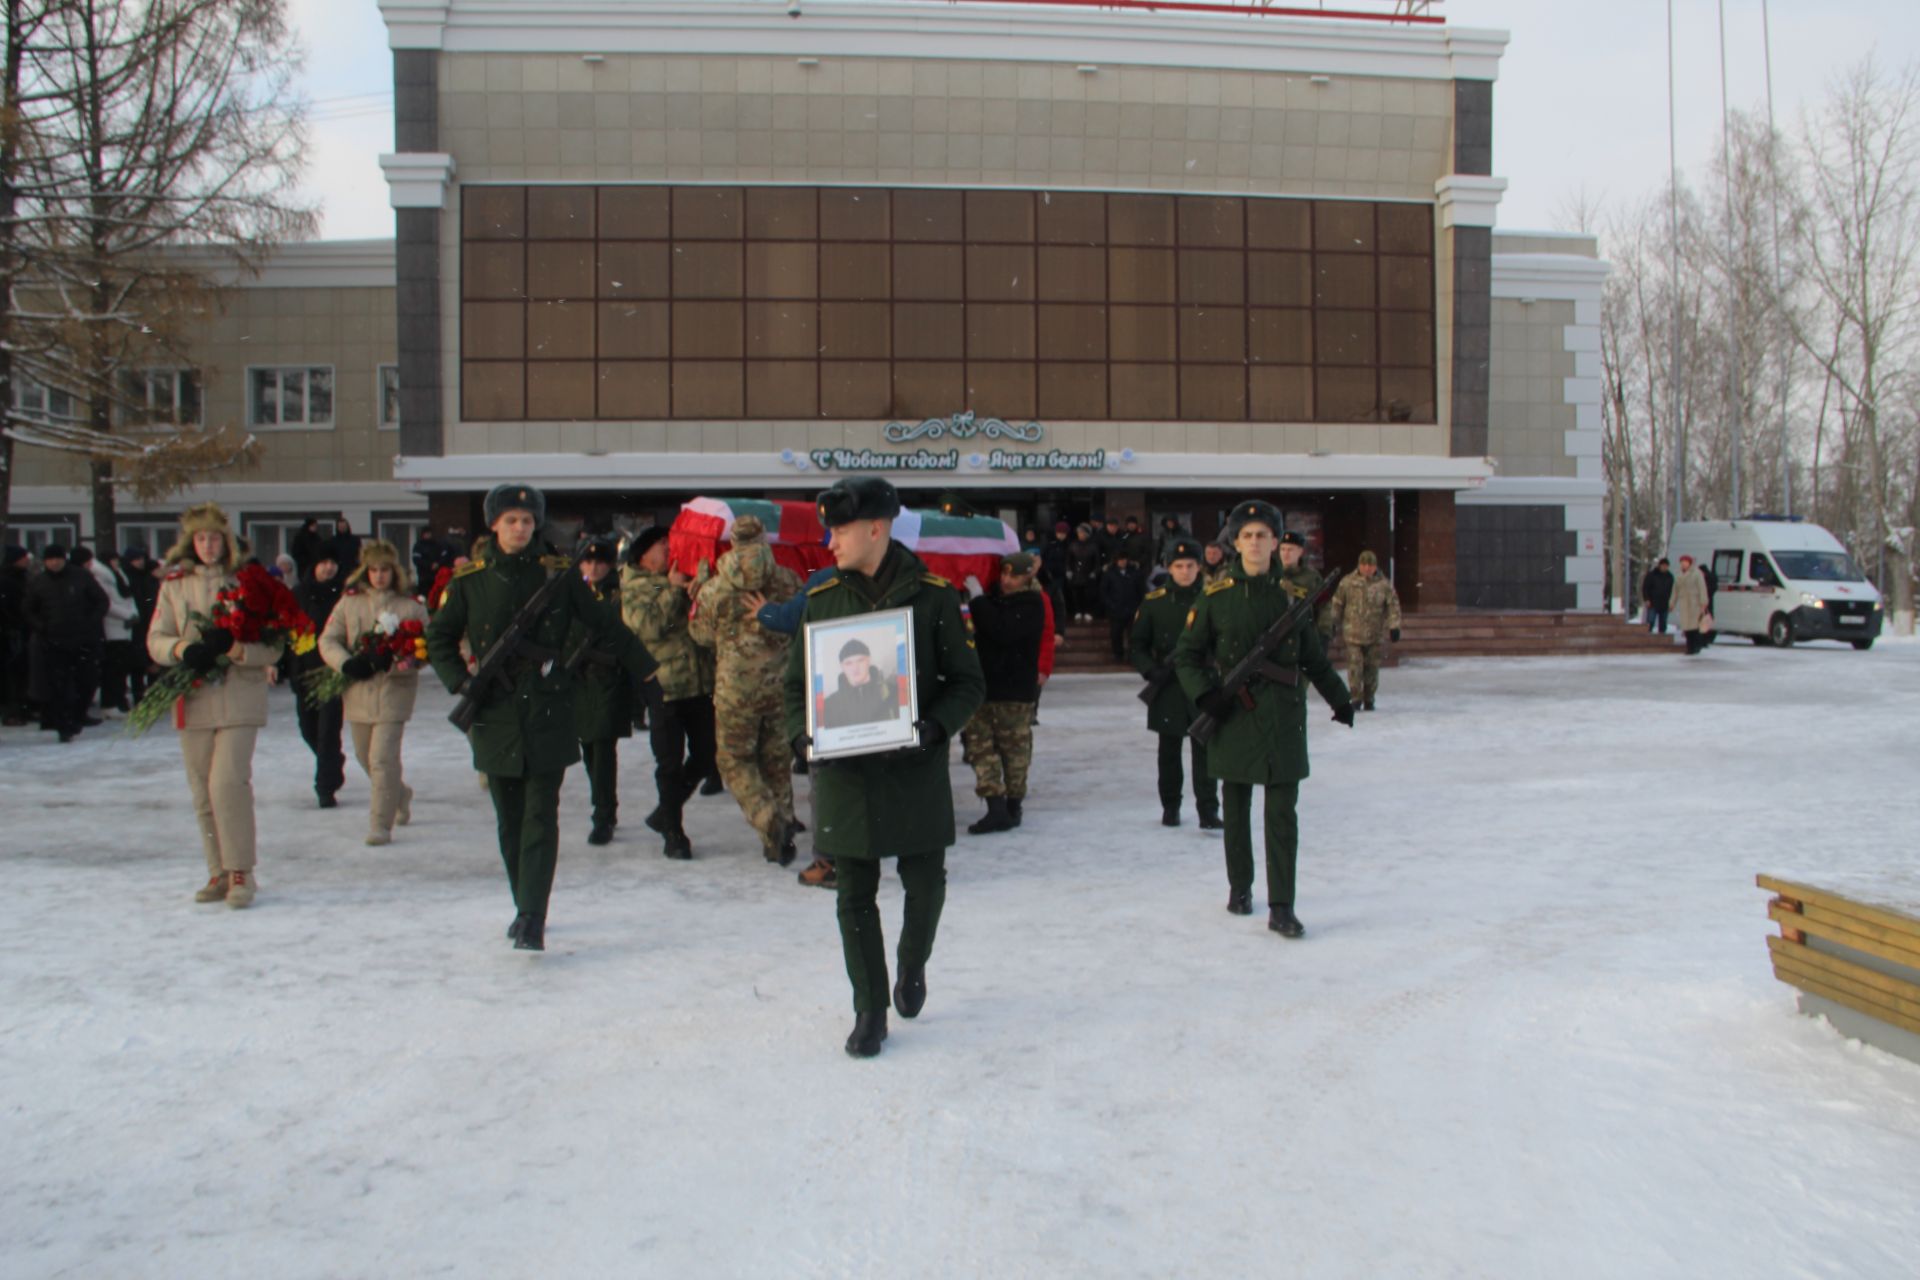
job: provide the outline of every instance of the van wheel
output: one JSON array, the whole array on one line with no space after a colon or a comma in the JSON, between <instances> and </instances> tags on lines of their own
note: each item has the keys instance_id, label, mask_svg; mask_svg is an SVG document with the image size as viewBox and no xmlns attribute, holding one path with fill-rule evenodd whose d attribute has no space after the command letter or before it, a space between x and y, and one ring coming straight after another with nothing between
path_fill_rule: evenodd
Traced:
<instances>
[{"instance_id":1,"label":"van wheel","mask_svg":"<svg viewBox=\"0 0 1920 1280\"><path fill-rule=\"evenodd\" d=\"M1874 643L1874 638L1865 638L1851 641L1853 647L1857 650L1863 651L1871 649Z\"/></svg>"},{"instance_id":2,"label":"van wheel","mask_svg":"<svg viewBox=\"0 0 1920 1280\"><path fill-rule=\"evenodd\" d=\"M1768 639L1773 646L1780 648L1790 648L1795 640L1792 622L1786 614L1774 614L1768 623Z\"/></svg>"}]
</instances>

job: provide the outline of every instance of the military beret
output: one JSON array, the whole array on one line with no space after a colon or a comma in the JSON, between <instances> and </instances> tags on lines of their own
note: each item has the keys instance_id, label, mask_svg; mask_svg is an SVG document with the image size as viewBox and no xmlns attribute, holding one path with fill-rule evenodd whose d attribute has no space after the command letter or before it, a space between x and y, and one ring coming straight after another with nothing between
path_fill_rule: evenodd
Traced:
<instances>
[{"instance_id":1,"label":"military beret","mask_svg":"<svg viewBox=\"0 0 1920 1280\"><path fill-rule=\"evenodd\" d=\"M1277 537L1284 529L1284 522L1278 510L1270 503L1255 498L1236 503L1229 516L1226 525L1226 537L1229 542L1235 540L1246 524L1253 523L1265 524Z\"/></svg>"},{"instance_id":2,"label":"military beret","mask_svg":"<svg viewBox=\"0 0 1920 1280\"><path fill-rule=\"evenodd\" d=\"M870 657L870 651L863 641L857 638L853 638L846 642L841 649L839 655L839 661L843 662L853 657Z\"/></svg>"},{"instance_id":3,"label":"military beret","mask_svg":"<svg viewBox=\"0 0 1920 1280\"><path fill-rule=\"evenodd\" d=\"M1370 550L1363 550L1358 557L1357 564L1377 567L1378 559L1374 552Z\"/></svg>"},{"instance_id":4,"label":"military beret","mask_svg":"<svg viewBox=\"0 0 1920 1280\"><path fill-rule=\"evenodd\" d=\"M1034 573L1037 566L1036 556L1027 552L1018 552L1005 557L1002 562L1005 569L1019 576L1026 576Z\"/></svg>"},{"instance_id":5,"label":"military beret","mask_svg":"<svg viewBox=\"0 0 1920 1280\"><path fill-rule=\"evenodd\" d=\"M1197 542L1189 538L1180 538L1173 543L1166 556L1166 562L1169 566L1176 561L1183 559L1189 559L1197 562L1203 559L1202 547Z\"/></svg>"},{"instance_id":6,"label":"military beret","mask_svg":"<svg viewBox=\"0 0 1920 1280\"><path fill-rule=\"evenodd\" d=\"M822 525L829 529L859 520L870 519L892 519L900 513L901 505L897 491L891 483L881 476L845 476L819 495L817 506Z\"/></svg>"},{"instance_id":7,"label":"military beret","mask_svg":"<svg viewBox=\"0 0 1920 1280\"><path fill-rule=\"evenodd\" d=\"M1280 543L1298 546L1303 548L1307 545L1304 537L1300 532L1291 530L1281 534Z\"/></svg>"},{"instance_id":8,"label":"military beret","mask_svg":"<svg viewBox=\"0 0 1920 1280\"><path fill-rule=\"evenodd\" d=\"M523 483L508 483L495 486L486 496L483 506L484 521L490 528L504 512L511 510L526 510L533 516L536 527L546 524L546 501L539 488Z\"/></svg>"},{"instance_id":9,"label":"military beret","mask_svg":"<svg viewBox=\"0 0 1920 1280\"><path fill-rule=\"evenodd\" d=\"M603 537L596 537L586 542L579 550L577 559L581 561L592 561L612 564L618 561L615 545L611 539Z\"/></svg>"},{"instance_id":10,"label":"military beret","mask_svg":"<svg viewBox=\"0 0 1920 1280\"><path fill-rule=\"evenodd\" d=\"M668 527L659 525L652 525L641 531L630 542L627 554L630 562L636 563L657 543L666 539L669 535Z\"/></svg>"}]
</instances>

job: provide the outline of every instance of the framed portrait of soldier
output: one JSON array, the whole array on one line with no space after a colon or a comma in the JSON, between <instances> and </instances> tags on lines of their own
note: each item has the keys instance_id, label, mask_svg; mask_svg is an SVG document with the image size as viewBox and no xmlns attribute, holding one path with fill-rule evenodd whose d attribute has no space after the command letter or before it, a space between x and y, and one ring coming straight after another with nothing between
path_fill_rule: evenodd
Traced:
<instances>
[{"instance_id":1,"label":"framed portrait of soldier","mask_svg":"<svg viewBox=\"0 0 1920 1280\"><path fill-rule=\"evenodd\" d=\"M918 710L910 609L902 608L841 619L806 623L804 637L808 700L807 722L813 759L831 760L916 746Z\"/></svg>"}]
</instances>

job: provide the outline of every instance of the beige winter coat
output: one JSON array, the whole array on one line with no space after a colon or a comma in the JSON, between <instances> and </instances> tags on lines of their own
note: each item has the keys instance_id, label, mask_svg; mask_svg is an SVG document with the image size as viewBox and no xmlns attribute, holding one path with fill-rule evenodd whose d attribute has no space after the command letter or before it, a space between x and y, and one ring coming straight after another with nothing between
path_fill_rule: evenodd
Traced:
<instances>
[{"instance_id":1,"label":"beige winter coat","mask_svg":"<svg viewBox=\"0 0 1920 1280\"><path fill-rule=\"evenodd\" d=\"M1679 575L1676 579L1671 603L1672 615L1679 629L1684 632L1699 630L1701 621L1709 606L1709 597L1705 576L1697 563Z\"/></svg>"},{"instance_id":2,"label":"beige winter coat","mask_svg":"<svg viewBox=\"0 0 1920 1280\"><path fill-rule=\"evenodd\" d=\"M347 589L335 606L319 639L321 659L336 672L357 652L357 642L362 635L374 630L382 613L392 613L400 624L412 618L424 624L429 619L424 605L412 597L389 591L378 591L362 586ZM417 695L420 670L393 670L351 683L343 694L343 716L348 723L396 723L410 720Z\"/></svg>"},{"instance_id":3,"label":"beige winter coat","mask_svg":"<svg viewBox=\"0 0 1920 1280\"><path fill-rule=\"evenodd\" d=\"M204 685L186 696L183 729L196 730L249 726L258 727L267 724L267 672L280 656L281 645L236 644L227 654L232 664L219 682ZM218 592L236 584L230 569L219 565L175 564L162 582L148 636L148 652L155 662L168 667L179 665L183 651L201 638L200 628L189 621L190 612L212 617Z\"/></svg>"}]
</instances>

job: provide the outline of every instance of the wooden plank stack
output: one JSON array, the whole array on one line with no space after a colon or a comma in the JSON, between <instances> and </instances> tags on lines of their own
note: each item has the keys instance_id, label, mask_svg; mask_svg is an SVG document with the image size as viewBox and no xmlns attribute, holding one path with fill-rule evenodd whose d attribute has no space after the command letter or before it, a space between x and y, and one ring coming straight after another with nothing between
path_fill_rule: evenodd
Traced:
<instances>
[{"instance_id":1,"label":"wooden plank stack","mask_svg":"<svg viewBox=\"0 0 1920 1280\"><path fill-rule=\"evenodd\" d=\"M1827 1014L1843 1031L1910 1058L1920 1049L1920 916L1888 905L1865 902L1843 894L1762 874L1755 878L1758 886L1773 893L1768 914L1780 927L1780 937L1767 937L1776 978L1802 991L1801 1010ZM1833 1016L1835 1005L1860 1017ZM1874 1034L1877 1027L1891 1028L1892 1035Z\"/></svg>"}]
</instances>

